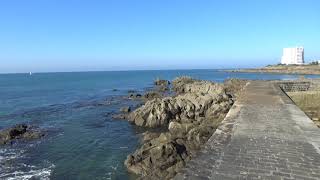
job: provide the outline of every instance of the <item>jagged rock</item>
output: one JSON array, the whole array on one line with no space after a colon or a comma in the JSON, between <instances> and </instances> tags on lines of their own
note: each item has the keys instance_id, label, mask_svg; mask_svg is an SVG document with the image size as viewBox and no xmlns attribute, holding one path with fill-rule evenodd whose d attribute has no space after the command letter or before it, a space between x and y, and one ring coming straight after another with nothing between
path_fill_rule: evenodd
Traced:
<instances>
[{"instance_id":1,"label":"jagged rock","mask_svg":"<svg viewBox=\"0 0 320 180\"><path fill-rule=\"evenodd\" d=\"M245 85L246 85L247 81L248 80L236 79L233 78L226 80L224 83L225 88L227 93L234 98L235 98L240 95L241 94L239 94Z\"/></svg>"},{"instance_id":2,"label":"jagged rock","mask_svg":"<svg viewBox=\"0 0 320 180\"><path fill-rule=\"evenodd\" d=\"M151 91L146 93L143 95L143 98L146 100L151 100L157 98L161 98L162 96L159 92L153 91Z\"/></svg>"},{"instance_id":3,"label":"jagged rock","mask_svg":"<svg viewBox=\"0 0 320 180\"><path fill-rule=\"evenodd\" d=\"M169 90L170 81L166 80L165 80L158 79L154 81L155 87L156 85L155 90L159 92L164 92Z\"/></svg>"},{"instance_id":4,"label":"jagged rock","mask_svg":"<svg viewBox=\"0 0 320 180\"><path fill-rule=\"evenodd\" d=\"M186 141L186 146L188 146L189 150L193 152L196 150L200 149L201 145L205 143L210 138L214 131L215 130L213 126L204 125L200 125L190 130L186 136L187 140Z\"/></svg>"},{"instance_id":5,"label":"jagged rock","mask_svg":"<svg viewBox=\"0 0 320 180\"><path fill-rule=\"evenodd\" d=\"M156 138L159 137L159 133L155 132L151 132L147 131L148 132L145 132L141 135L143 135L143 142L146 142Z\"/></svg>"},{"instance_id":6,"label":"jagged rock","mask_svg":"<svg viewBox=\"0 0 320 180\"><path fill-rule=\"evenodd\" d=\"M166 86L170 85L170 82L171 81L158 79L154 81L154 84L157 86Z\"/></svg>"},{"instance_id":7,"label":"jagged rock","mask_svg":"<svg viewBox=\"0 0 320 180\"><path fill-rule=\"evenodd\" d=\"M165 92L170 90L169 87L170 86L157 86L155 89L156 91L161 92Z\"/></svg>"},{"instance_id":8,"label":"jagged rock","mask_svg":"<svg viewBox=\"0 0 320 180\"><path fill-rule=\"evenodd\" d=\"M185 138L187 133L193 128L196 126L194 123L184 123L174 122L170 122L168 129L171 134L178 138Z\"/></svg>"},{"instance_id":9,"label":"jagged rock","mask_svg":"<svg viewBox=\"0 0 320 180\"><path fill-rule=\"evenodd\" d=\"M159 134L148 134L144 135L144 139L142 147L138 149L132 154L127 157L125 164L129 171L141 175L143 179L171 179L185 164L191 157L191 155L201 148L204 143L208 140L227 113L233 104L236 96L232 94L235 93L243 87L243 83L238 83L237 90L229 90L232 86L232 81L229 85L217 84L206 81L200 81L187 77L182 77L173 81L173 87L177 94L176 96L172 97L156 98L148 101L142 106L129 114L128 119L131 122L139 126L149 127L153 128L158 127L167 127L169 131Z\"/></svg>"},{"instance_id":10,"label":"jagged rock","mask_svg":"<svg viewBox=\"0 0 320 180\"><path fill-rule=\"evenodd\" d=\"M8 144L13 142L13 141L18 139L27 140L37 139L43 137L45 134L38 129L29 125L23 124L19 124L7 129L5 129L0 131L0 144Z\"/></svg>"},{"instance_id":11,"label":"jagged rock","mask_svg":"<svg viewBox=\"0 0 320 180\"><path fill-rule=\"evenodd\" d=\"M170 106L169 105L172 98L168 97L169 98L160 99L156 99L149 101L145 102L147 103L130 114L129 119L129 121L139 126L153 127L157 127L168 124L169 120L173 118L171 111L168 111L171 109L166 107Z\"/></svg>"},{"instance_id":12,"label":"jagged rock","mask_svg":"<svg viewBox=\"0 0 320 180\"><path fill-rule=\"evenodd\" d=\"M214 103L221 103L221 101L229 101L229 96L225 95L222 85L215 84L210 82L200 81L202 82L194 82L190 84L186 84L184 88L184 94L179 95L175 97L166 97L161 99L157 98L150 101L147 101L145 105L132 112L129 117L130 121L139 126L153 127L157 127L167 125L171 120L178 119L196 119L204 116L209 108ZM232 101L229 102L232 103Z\"/></svg>"},{"instance_id":13,"label":"jagged rock","mask_svg":"<svg viewBox=\"0 0 320 180\"><path fill-rule=\"evenodd\" d=\"M180 93L184 93L184 86L187 84L195 82L196 81L192 78L187 76L181 76L183 77L179 77L173 80L172 85L173 85L172 89L177 93L179 94Z\"/></svg>"},{"instance_id":14,"label":"jagged rock","mask_svg":"<svg viewBox=\"0 0 320 180\"><path fill-rule=\"evenodd\" d=\"M162 133L159 137L145 144L133 154L128 156L125 162L126 167L127 166L128 170L136 174L144 175L148 175L152 177L165 177L172 173L176 170L176 166L180 166L183 167L185 163L184 161L189 157L186 151L186 147L177 143L178 142L171 141L170 135L167 133Z\"/></svg>"}]
</instances>

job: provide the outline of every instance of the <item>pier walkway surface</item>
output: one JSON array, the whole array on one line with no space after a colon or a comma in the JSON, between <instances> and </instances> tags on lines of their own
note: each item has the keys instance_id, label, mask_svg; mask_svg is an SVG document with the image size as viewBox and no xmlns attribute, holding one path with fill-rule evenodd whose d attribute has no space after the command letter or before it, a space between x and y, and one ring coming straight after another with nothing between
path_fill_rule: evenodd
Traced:
<instances>
[{"instance_id":1,"label":"pier walkway surface","mask_svg":"<svg viewBox=\"0 0 320 180\"><path fill-rule=\"evenodd\" d=\"M320 179L320 130L291 100L280 88L279 86L271 82L261 81L253 81L248 84L239 100L234 105L223 122L206 144L204 148L190 161L187 164L186 168L174 178L176 179L216 179L220 180L235 179Z\"/></svg>"}]
</instances>

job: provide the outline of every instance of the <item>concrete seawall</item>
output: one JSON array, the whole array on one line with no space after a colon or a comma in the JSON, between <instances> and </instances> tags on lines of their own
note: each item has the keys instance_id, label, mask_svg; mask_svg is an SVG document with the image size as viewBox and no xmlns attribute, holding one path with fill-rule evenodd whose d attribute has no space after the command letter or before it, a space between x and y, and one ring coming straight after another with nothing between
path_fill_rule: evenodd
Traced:
<instances>
[{"instance_id":1,"label":"concrete seawall","mask_svg":"<svg viewBox=\"0 0 320 180\"><path fill-rule=\"evenodd\" d=\"M305 91L310 91L319 90L320 88L320 81L317 79L313 80L311 79L307 79L305 80L295 80L281 81L277 81L275 82L283 91L288 92Z\"/></svg>"},{"instance_id":2,"label":"concrete seawall","mask_svg":"<svg viewBox=\"0 0 320 180\"><path fill-rule=\"evenodd\" d=\"M223 122L203 148L174 179L320 179L320 130L291 100L282 90L278 83L262 81L254 81L249 84L244 91L243 95L234 105Z\"/></svg>"}]
</instances>

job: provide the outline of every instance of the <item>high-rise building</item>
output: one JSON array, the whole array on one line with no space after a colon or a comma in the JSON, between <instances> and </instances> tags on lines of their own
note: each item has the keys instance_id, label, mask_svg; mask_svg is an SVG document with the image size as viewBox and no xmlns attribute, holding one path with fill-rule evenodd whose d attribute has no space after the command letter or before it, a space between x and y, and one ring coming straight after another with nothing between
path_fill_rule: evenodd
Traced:
<instances>
[{"instance_id":1,"label":"high-rise building","mask_svg":"<svg viewBox=\"0 0 320 180\"><path fill-rule=\"evenodd\" d=\"M283 55L281 59L281 64L287 64L285 65L294 64L304 64L304 48L302 47L297 47L293 48L284 48L283 51Z\"/></svg>"}]
</instances>

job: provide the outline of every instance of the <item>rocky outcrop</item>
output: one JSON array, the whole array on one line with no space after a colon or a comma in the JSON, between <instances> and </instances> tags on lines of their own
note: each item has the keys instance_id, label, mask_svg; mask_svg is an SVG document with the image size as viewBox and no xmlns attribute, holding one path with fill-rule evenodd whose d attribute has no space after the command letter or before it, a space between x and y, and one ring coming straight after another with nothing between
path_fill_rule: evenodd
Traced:
<instances>
[{"instance_id":1,"label":"rocky outcrop","mask_svg":"<svg viewBox=\"0 0 320 180\"><path fill-rule=\"evenodd\" d=\"M128 115L131 111L131 107L129 106L125 106L120 108L119 112L120 113L114 114L111 113L107 115L107 116L111 114L111 116L114 120L115 119L119 120L128 119Z\"/></svg>"},{"instance_id":2,"label":"rocky outcrop","mask_svg":"<svg viewBox=\"0 0 320 180\"><path fill-rule=\"evenodd\" d=\"M28 140L37 139L43 137L45 134L42 132L37 128L29 125L23 124L19 124L7 129L5 129L0 131L0 144L10 144L16 140L20 139L23 140Z\"/></svg>"},{"instance_id":3,"label":"rocky outcrop","mask_svg":"<svg viewBox=\"0 0 320 180\"><path fill-rule=\"evenodd\" d=\"M127 106L120 108L120 112L124 113L128 113L131 112L131 107Z\"/></svg>"},{"instance_id":4,"label":"rocky outcrop","mask_svg":"<svg viewBox=\"0 0 320 180\"><path fill-rule=\"evenodd\" d=\"M170 82L171 81L158 79L154 81L155 89L157 91L161 92L168 91L169 89Z\"/></svg>"},{"instance_id":5,"label":"rocky outcrop","mask_svg":"<svg viewBox=\"0 0 320 180\"><path fill-rule=\"evenodd\" d=\"M148 91L150 92L146 92L143 96L144 100L148 101L146 100L152 100L157 98L161 98L162 96L163 95L159 92L155 91Z\"/></svg>"},{"instance_id":6,"label":"rocky outcrop","mask_svg":"<svg viewBox=\"0 0 320 180\"><path fill-rule=\"evenodd\" d=\"M227 113L233 104L237 95L229 93L236 93L237 90L230 91L232 82L224 84L218 84L206 81L201 81L186 77L173 80L173 88L177 93L175 97L156 98L147 102L141 107L130 113L128 117L129 121L136 125L151 128L164 127L168 130L158 135L147 133L145 135L143 145L135 152L127 157L125 164L130 172L138 174L147 179L170 179L179 171L197 150L208 140ZM243 83L236 81L241 89Z\"/></svg>"},{"instance_id":7,"label":"rocky outcrop","mask_svg":"<svg viewBox=\"0 0 320 180\"><path fill-rule=\"evenodd\" d=\"M241 95L242 90L245 85L246 85L248 81L247 80L231 78L232 79L227 79L224 83L224 85L226 93L230 94L234 99Z\"/></svg>"},{"instance_id":8,"label":"rocky outcrop","mask_svg":"<svg viewBox=\"0 0 320 180\"><path fill-rule=\"evenodd\" d=\"M148 179L167 179L174 176L176 170L182 168L185 164L185 160L189 157L186 150L185 146L176 141L172 141L169 133L162 133L159 137L152 140L147 143L143 144L141 148L131 155L129 155L125 163L131 172L142 175L145 179L148 175Z\"/></svg>"},{"instance_id":9,"label":"rocky outcrop","mask_svg":"<svg viewBox=\"0 0 320 180\"><path fill-rule=\"evenodd\" d=\"M157 86L166 86L170 85L170 81L166 80L158 79L154 81L154 84Z\"/></svg>"},{"instance_id":10,"label":"rocky outcrop","mask_svg":"<svg viewBox=\"0 0 320 180\"><path fill-rule=\"evenodd\" d=\"M172 85L172 87L173 91L174 91L179 94L180 93L184 93L184 89L186 84L189 84L195 82L196 80L190 77L186 76L181 76L183 77L179 77L173 80Z\"/></svg>"},{"instance_id":11,"label":"rocky outcrop","mask_svg":"<svg viewBox=\"0 0 320 180\"><path fill-rule=\"evenodd\" d=\"M230 108L228 107L234 103L230 99L230 95L226 94L222 85L216 84L210 82L202 81L194 81L196 82L186 84L178 90L183 90L184 93L174 97L157 98L146 102L146 104L131 113L129 117L129 121L139 126L152 127L152 128L167 125L171 121L184 121L189 119L193 119L197 120L201 117L204 117L213 113L214 112L219 111L225 107Z\"/></svg>"}]
</instances>

